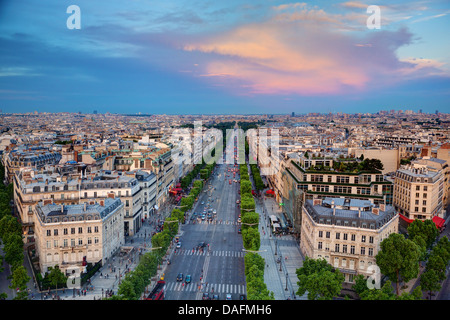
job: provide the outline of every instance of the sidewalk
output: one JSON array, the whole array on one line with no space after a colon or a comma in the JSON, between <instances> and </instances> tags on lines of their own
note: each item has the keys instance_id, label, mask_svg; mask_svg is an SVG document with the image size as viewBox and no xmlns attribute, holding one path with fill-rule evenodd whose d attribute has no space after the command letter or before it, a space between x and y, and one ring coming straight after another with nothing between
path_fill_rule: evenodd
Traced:
<instances>
[{"instance_id":1,"label":"sidewalk","mask_svg":"<svg viewBox=\"0 0 450 320\"><path fill-rule=\"evenodd\" d=\"M260 213L260 220L259 229L261 236L260 255L265 259L266 267L264 274L264 280L267 286L268 290L272 291L276 300L296 299L297 300L307 300L306 294L300 297L296 295L298 288L296 270L303 266L303 258L294 237L290 235L280 236L273 236L271 230L269 221L269 216L273 214L279 215L280 213L274 199L270 198L265 199L261 198L256 201L256 211ZM276 261L280 257L280 264Z\"/></svg>"}]
</instances>

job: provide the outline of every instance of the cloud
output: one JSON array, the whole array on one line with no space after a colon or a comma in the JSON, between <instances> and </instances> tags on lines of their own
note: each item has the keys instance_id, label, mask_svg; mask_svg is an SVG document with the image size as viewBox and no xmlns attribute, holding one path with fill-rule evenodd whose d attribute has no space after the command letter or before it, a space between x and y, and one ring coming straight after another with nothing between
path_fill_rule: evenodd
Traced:
<instances>
[{"instance_id":1,"label":"cloud","mask_svg":"<svg viewBox=\"0 0 450 320\"><path fill-rule=\"evenodd\" d=\"M330 24L342 25L335 16L317 8L309 9L301 3L276 7L274 17L266 21L239 26L230 31L190 41L182 48L186 51L204 53L206 58L201 67L201 77L215 85L221 84L239 94L249 95L262 94L329 95L355 93L401 82L410 77L421 77L438 74L442 74L439 63L430 64L426 69L412 60L399 60L396 54L396 50L413 42L413 35L405 28L392 31L385 30L365 33L350 33L330 28Z\"/></svg>"}]
</instances>

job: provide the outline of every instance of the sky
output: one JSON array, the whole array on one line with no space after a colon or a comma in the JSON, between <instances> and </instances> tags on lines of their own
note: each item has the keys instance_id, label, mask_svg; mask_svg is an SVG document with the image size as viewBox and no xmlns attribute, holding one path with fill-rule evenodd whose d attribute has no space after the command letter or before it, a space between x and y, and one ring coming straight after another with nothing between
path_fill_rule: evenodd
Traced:
<instances>
[{"instance_id":1,"label":"sky","mask_svg":"<svg viewBox=\"0 0 450 320\"><path fill-rule=\"evenodd\" d=\"M450 0L423 1L378 0L364 1L343 1L321 0L306 2L268 0L264 1L175 0L48 0L41 2L26 0L2 0L0 4L0 109L4 112L73 112L175 114L266 114L323 112L374 113L380 110L412 110L450 112ZM368 28L368 21L374 12L366 12L370 4L380 8L380 29ZM80 29L68 29L73 12L67 10L72 4L80 8Z\"/></svg>"}]
</instances>

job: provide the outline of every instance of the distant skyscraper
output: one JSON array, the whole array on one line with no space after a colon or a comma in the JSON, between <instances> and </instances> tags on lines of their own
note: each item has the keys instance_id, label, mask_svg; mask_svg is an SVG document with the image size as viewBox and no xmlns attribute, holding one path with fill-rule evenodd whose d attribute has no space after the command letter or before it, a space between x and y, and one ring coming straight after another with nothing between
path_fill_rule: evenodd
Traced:
<instances>
[{"instance_id":1,"label":"distant skyscraper","mask_svg":"<svg viewBox=\"0 0 450 320\"><path fill-rule=\"evenodd\" d=\"M291 116L294 117L295 117L295 112L292 112Z\"/></svg>"},{"instance_id":2,"label":"distant skyscraper","mask_svg":"<svg viewBox=\"0 0 450 320\"><path fill-rule=\"evenodd\" d=\"M97 110L95 110L94 109L93 114L97 114Z\"/></svg>"}]
</instances>

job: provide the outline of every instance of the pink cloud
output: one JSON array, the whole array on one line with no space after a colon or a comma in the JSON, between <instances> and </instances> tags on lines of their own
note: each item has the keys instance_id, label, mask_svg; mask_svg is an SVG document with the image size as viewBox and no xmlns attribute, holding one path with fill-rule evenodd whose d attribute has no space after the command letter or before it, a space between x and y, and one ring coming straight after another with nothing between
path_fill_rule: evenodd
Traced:
<instances>
[{"instance_id":1,"label":"pink cloud","mask_svg":"<svg viewBox=\"0 0 450 320\"><path fill-rule=\"evenodd\" d=\"M231 31L190 42L183 47L185 51L206 53L209 57L202 65L201 76L215 85L223 85L240 94L290 94L307 95L340 94L360 92L386 81L390 83L401 80L401 76L408 76L421 69L410 61L399 61L395 52L398 48L411 42L412 35L407 30L366 32L364 35L341 31L346 28L334 29L329 26L344 26L336 15L331 15L322 10L309 9L302 3L275 7L276 14L268 21L240 26ZM355 21L362 17L353 15L348 19Z\"/></svg>"}]
</instances>

